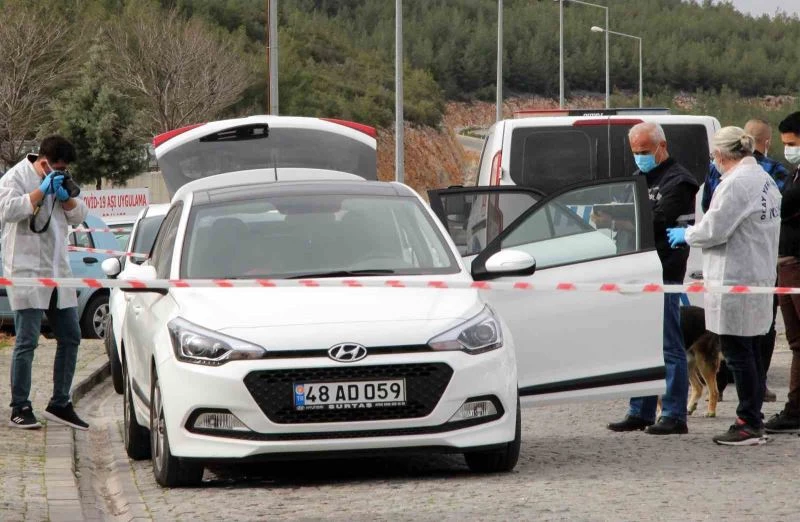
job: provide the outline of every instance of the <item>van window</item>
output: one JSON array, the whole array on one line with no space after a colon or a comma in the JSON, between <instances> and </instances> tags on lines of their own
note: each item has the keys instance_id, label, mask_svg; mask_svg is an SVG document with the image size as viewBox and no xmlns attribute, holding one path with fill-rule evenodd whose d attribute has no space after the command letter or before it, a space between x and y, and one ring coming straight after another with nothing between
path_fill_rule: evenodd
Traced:
<instances>
[{"instance_id":1,"label":"van window","mask_svg":"<svg viewBox=\"0 0 800 522\"><path fill-rule=\"evenodd\" d=\"M515 184L539 189L547 193L575 183L630 175L637 169L629 147L628 132L632 125L605 125L538 127L518 128L513 131L511 141L510 174ZM663 124L670 153L676 160L694 174L699 183L703 182L708 171L709 161L708 137L705 127L699 124Z\"/></svg>"}]
</instances>

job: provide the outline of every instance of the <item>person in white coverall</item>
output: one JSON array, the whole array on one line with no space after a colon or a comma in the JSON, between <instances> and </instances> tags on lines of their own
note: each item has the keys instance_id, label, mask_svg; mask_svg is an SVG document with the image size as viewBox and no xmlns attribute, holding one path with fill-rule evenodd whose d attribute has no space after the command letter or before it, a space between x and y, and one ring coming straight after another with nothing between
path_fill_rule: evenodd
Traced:
<instances>
[{"instance_id":1,"label":"person in white coverall","mask_svg":"<svg viewBox=\"0 0 800 522\"><path fill-rule=\"evenodd\" d=\"M41 142L39 154L27 156L0 178L0 221L2 225L2 257L4 276L8 278L55 278L72 277L67 252L68 226L81 224L89 211L82 200L71 197L63 185L67 165L75 160L75 149L69 141L59 136L49 136ZM41 427L35 416L29 399L34 353L40 334L42 317L45 313L57 342L53 373L53 393L44 414L44 418L80 429L87 429L88 425L77 416L69 398L81 337L77 308L77 298L75 289L11 286L6 289L14 316L16 338L11 367L11 417L8 426L28 429Z\"/></svg>"},{"instance_id":2,"label":"person in white coverall","mask_svg":"<svg viewBox=\"0 0 800 522\"><path fill-rule=\"evenodd\" d=\"M672 228L667 231L671 246L675 247L683 243L703 249L703 277L707 286L728 285L773 286L775 282L780 224L781 194L775 182L753 158L754 139L738 127L725 127L714 136L712 156L716 166L722 174L721 181L712 197L709 209L700 222L684 229ZM720 335L722 351L728 366L733 372L739 401L736 421L728 431L713 438L714 442L725 445L751 445L764 443L761 410L765 388L765 381L761 372L760 339L769 331L772 320L772 294L730 294L706 293L705 298L706 329Z\"/></svg>"}]
</instances>

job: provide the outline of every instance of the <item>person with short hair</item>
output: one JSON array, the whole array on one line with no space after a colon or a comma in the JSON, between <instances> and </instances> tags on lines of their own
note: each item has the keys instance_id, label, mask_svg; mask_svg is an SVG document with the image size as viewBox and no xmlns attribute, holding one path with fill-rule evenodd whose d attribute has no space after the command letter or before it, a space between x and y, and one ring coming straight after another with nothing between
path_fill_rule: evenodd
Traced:
<instances>
[{"instance_id":1,"label":"person with short hair","mask_svg":"<svg viewBox=\"0 0 800 522\"><path fill-rule=\"evenodd\" d=\"M42 140L38 155L29 155L8 171L0 180L0 212L3 272L6 278L57 278L72 277L67 251L68 225L80 225L89 211L83 201L72 196L64 185L68 165L76 159L74 146L62 136L51 136ZM53 373L53 393L44 414L44 418L80 429L88 429L88 424L78 417L70 400L70 390L75 370L81 334L77 312L77 298L75 289L61 288L9 286L7 292L14 318L16 337L11 366L11 417L8 425L14 428L31 429L41 428L29 400L34 354L41 332L42 317L45 313L57 342Z\"/></svg>"},{"instance_id":2,"label":"person with short hair","mask_svg":"<svg viewBox=\"0 0 800 522\"><path fill-rule=\"evenodd\" d=\"M782 411L771 417L765 424L765 430L769 433L800 433L800 295L780 295L778 299L786 330L786 336L792 355L789 379L789 390L787 400ZM781 209L781 224L778 257L778 284L783 287L800 287L800 167L798 167L787 182ZM800 166L800 112L796 112L787 116L779 125L779 129L786 159L795 166Z\"/></svg>"},{"instance_id":3,"label":"person with short hair","mask_svg":"<svg viewBox=\"0 0 800 522\"><path fill-rule=\"evenodd\" d=\"M663 282L667 284L683 284L690 249L671 249L666 236L666 228L677 226L681 217L693 217L698 183L690 172L670 157L664 132L660 125L648 122L634 125L629 132L630 147L639 170L634 174L646 176L650 201L653 212L656 249L662 264ZM664 294L663 351L665 367L666 392L662 397L662 414L656 421L658 396L638 397L630 400L628 413L622 421L607 424L608 429L619 432L642 430L649 434L660 435L683 434L687 433L688 372L686 356L680 324L680 294ZM599 227L608 221L607 217L593 214L593 219Z\"/></svg>"},{"instance_id":4,"label":"person with short hair","mask_svg":"<svg viewBox=\"0 0 800 522\"><path fill-rule=\"evenodd\" d=\"M776 279L776 266L780 228L781 194L776 183L753 158L756 140L739 127L725 127L716 133L713 140L712 159L723 176L712 197L709 208L698 224L684 228L670 228L667 232L672 248L684 244L702 249L704 280L708 286L773 286ZM765 383L761 366L760 346L761 338L769 329L772 322L772 296L768 294L724 294L711 292L705 295L706 329L720 336L722 352L734 376L739 401L736 422L725 432L712 438L715 443L723 445L752 445L764 443L761 409L764 395Z\"/></svg>"}]
</instances>

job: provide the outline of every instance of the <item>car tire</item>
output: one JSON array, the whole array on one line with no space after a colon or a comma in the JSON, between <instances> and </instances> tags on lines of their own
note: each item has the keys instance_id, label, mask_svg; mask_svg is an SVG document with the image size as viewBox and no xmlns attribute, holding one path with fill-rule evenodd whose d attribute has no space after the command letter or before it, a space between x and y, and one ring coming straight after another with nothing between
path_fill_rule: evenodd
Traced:
<instances>
[{"instance_id":1,"label":"car tire","mask_svg":"<svg viewBox=\"0 0 800 522\"><path fill-rule=\"evenodd\" d=\"M123 440L125 449L128 456L133 460L144 460L150 457L151 453L150 442L150 437L147 429L137 423L133 402L132 383L127 371L127 365L123 364L122 369L124 384L124 392L123 415L124 422L123 431Z\"/></svg>"},{"instance_id":2,"label":"car tire","mask_svg":"<svg viewBox=\"0 0 800 522\"><path fill-rule=\"evenodd\" d=\"M109 295L104 292L92 297L84 310L81 320L81 331L84 338L94 339L103 338L108 326L109 310Z\"/></svg>"},{"instance_id":3,"label":"car tire","mask_svg":"<svg viewBox=\"0 0 800 522\"><path fill-rule=\"evenodd\" d=\"M202 481L204 466L200 463L178 458L172 455L170 450L168 435L166 428L161 391L157 375L154 372L151 388L150 429L153 469L154 477L159 485L167 487L194 486L199 485Z\"/></svg>"},{"instance_id":4,"label":"car tire","mask_svg":"<svg viewBox=\"0 0 800 522\"><path fill-rule=\"evenodd\" d=\"M479 473L494 473L509 472L514 469L518 461L521 445L521 421L520 404L518 398L517 403L516 419L515 438L511 442L504 444L502 448L482 451L466 452L464 455L467 465L471 471Z\"/></svg>"},{"instance_id":5,"label":"car tire","mask_svg":"<svg viewBox=\"0 0 800 522\"><path fill-rule=\"evenodd\" d=\"M114 390L117 394L124 395L124 387L125 385L123 373L115 338L112 327L112 321L109 316L106 335L104 339L104 343L109 362L111 378Z\"/></svg>"}]
</instances>

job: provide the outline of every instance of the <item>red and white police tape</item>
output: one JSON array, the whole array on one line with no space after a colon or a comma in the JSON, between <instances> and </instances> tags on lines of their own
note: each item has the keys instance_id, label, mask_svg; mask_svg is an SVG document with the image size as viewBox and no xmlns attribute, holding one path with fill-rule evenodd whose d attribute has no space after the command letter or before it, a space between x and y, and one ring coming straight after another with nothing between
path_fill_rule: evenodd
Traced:
<instances>
[{"instance_id":1,"label":"red and white police tape","mask_svg":"<svg viewBox=\"0 0 800 522\"><path fill-rule=\"evenodd\" d=\"M91 228L77 227L71 229L71 233L99 233L103 232L112 233L128 233L132 230L129 228Z\"/></svg>"},{"instance_id":2,"label":"red and white police tape","mask_svg":"<svg viewBox=\"0 0 800 522\"><path fill-rule=\"evenodd\" d=\"M388 279L384 278L338 279L329 278L315 279L177 279L140 280L134 279L56 278L0 278L0 287L33 287L155 289L209 288L425 288L434 290L455 289L471 289L495 291L540 292L582 292L659 294L667 293L708 294L800 294L800 287L780 287L705 285L697 283L682 285L667 285L656 283L579 283L533 284L525 282L451 281L428 279Z\"/></svg>"},{"instance_id":3,"label":"red and white police tape","mask_svg":"<svg viewBox=\"0 0 800 522\"><path fill-rule=\"evenodd\" d=\"M114 256L134 257L138 259L146 259L150 256L147 254L122 251L103 249L99 249L86 247L68 246L67 249L68 251L103 254Z\"/></svg>"}]
</instances>

